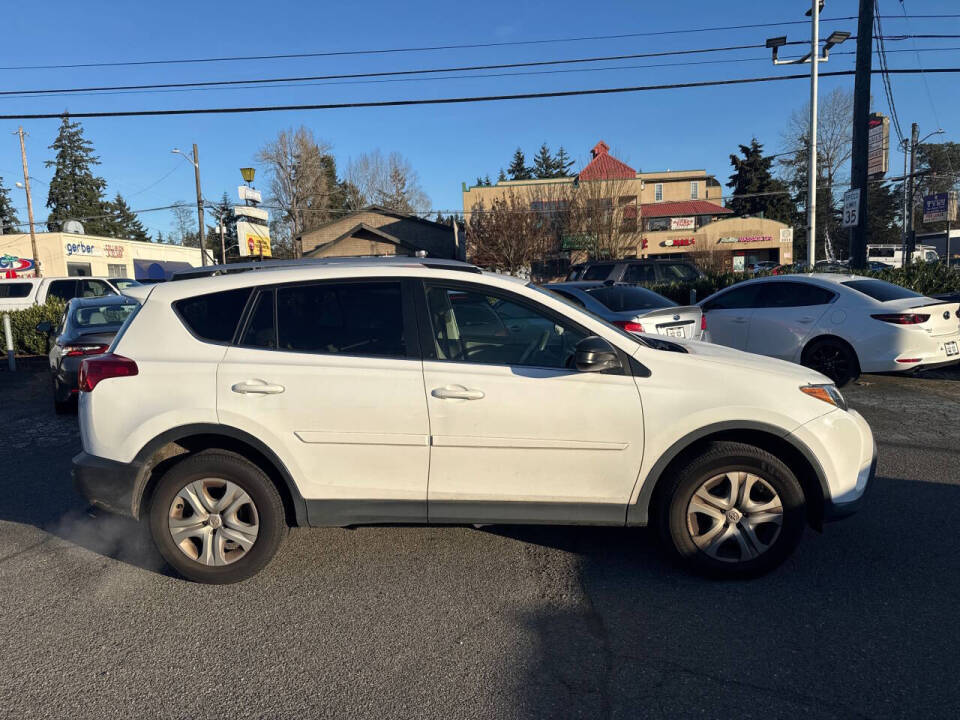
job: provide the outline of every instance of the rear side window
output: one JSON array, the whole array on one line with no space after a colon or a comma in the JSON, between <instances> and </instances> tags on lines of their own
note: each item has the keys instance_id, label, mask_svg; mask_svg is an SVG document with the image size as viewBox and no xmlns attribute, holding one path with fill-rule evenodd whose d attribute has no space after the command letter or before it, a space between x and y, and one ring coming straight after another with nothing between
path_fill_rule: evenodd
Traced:
<instances>
[{"instance_id":1,"label":"rear side window","mask_svg":"<svg viewBox=\"0 0 960 720\"><path fill-rule=\"evenodd\" d=\"M750 285L744 285L733 289L705 302L703 308L706 311L713 310L755 308L759 287L758 283Z\"/></svg>"},{"instance_id":2,"label":"rear side window","mask_svg":"<svg viewBox=\"0 0 960 720\"><path fill-rule=\"evenodd\" d=\"M893 300L922 297L920 294L897 285L880 280L874 279L860 279L842 282L843 285L859 292L881 302Z\"/></svg>"},{"instance_id":3,"label":"rear side window","mask_svg":"<svg viewBox=\"0 0 960 720\"><path fill-rule=\"evenodd\" d=\"M232 340L242 313L251 292L251 288L240 289L220 292L183 299L174 303L175 309L186 326L194 335L203 340L219 343L228 343Z\"/></svg>"},{"instance_id":4,"label":"rear side window","mask_svg":"<svg viewBox=\"0 0 960 720\"><path fill-rule=\"evenodd\" d=\"M596 280L603 280L608 277L614 265L613 263L600 263L588 266L580 279L587 281Z\"/></svg>"},{"instance_id":5,"label":"rear side window","mask_svg":"<svg viewBox=\"0 0 960 720\"><path fill-rule=\"evenodd\" d=\"M629 265L624 273L623 282L630 283L653 284L657 282L655 269L653 265L649 263L638 263Z\"/></svg>"},{"instance_id":6,"label":"rear side window","mask_svg":"<svg viewBox=\"0 0 960 720\"><path fill-rule=\"evenodd\" d=\"M26 297L30 294L32 287L32 283L2 283L0 286L0 298L22 298Z\"/></svg>"},{"instance_id":7,"label":"rear side window","mask_svg":"<svg viewBox=\"0 0 960 720\"><path fill-rule=\"evenodd\" d=\"M698 275L696 271L689 265L685 263L660 263L660 269L663 280L667 282L682 282L696 279Z\"/></svg>"},{"instance_id":8,"label":"rear side window","mask_svg":"<svg viewBox=\"0 0 960 720\"><path fill-rule=\"evenodd\" d=\"M276 295L276 315L278 347L282 350L303 352L390 357L407 357L402 311L400 282L365 282L361 283L328 283L278 288Z\"/></svg>"},{"instance_id":9,"label":"rear side window","mask_svg":"<svg viewBox=\"0 0 960 720\"><path fill-rule=\"evenodd\" d=\"M51 282L47 294L47 298L54 297L66 301L70 300L77 296L77 280L57 280Z\"/></svg>"},{"instance_id":10,"label":"rear side window","mask_svg":"<svg viewBox=\"0 0 960 720\"><path fill-rule=\"evenodd\" d=\"M756 307L773 308L811 306L827 304L833 300L835 294L827 289L804 282L788 281L779 282L775 281L762 284Z\"/></svg>"}]
</instances>

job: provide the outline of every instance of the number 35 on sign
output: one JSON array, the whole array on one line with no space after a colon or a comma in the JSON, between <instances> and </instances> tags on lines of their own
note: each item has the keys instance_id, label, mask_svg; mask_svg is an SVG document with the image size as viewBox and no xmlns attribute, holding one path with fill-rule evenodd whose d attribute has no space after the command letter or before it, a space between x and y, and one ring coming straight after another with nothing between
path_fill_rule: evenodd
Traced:
<instances>
[{"instance_id":1,"label":"number 35 on sign","mask_svg":"<svg viewBox=\"0 0 960 720\"><path fill-rule=\"evenodd\" d=\"M844 227L856 227L859 223L860 189L851 189L844 194L842 225Z\"/></svg>"}]
</instances>

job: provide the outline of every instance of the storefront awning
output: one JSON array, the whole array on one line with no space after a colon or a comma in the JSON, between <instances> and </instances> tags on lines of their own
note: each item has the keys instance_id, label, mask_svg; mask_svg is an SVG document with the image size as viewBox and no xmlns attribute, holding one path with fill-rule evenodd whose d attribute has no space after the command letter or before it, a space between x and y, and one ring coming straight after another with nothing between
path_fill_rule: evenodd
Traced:
<instances>
[{"instance_id":1,"label":"storefront awning","mask_svg":"<svg viewBox=\"0 0 960 720\"><path fill-rule=\"evenodd\" d=\"M174 272L189 269L193 267L190 263L181 261L165 261L143 260L133 259L136 280L151 280L156 281L165 280L169 280Z\"/></svg>"}]
</instances>

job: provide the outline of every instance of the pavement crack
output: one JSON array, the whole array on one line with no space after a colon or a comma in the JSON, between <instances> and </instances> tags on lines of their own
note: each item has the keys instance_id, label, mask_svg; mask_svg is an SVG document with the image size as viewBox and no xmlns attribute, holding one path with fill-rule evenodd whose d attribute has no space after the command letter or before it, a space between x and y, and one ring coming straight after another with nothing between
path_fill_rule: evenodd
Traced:
<instances>
[{"instance_id":1,"label":"pavement crack","mask_svg":"<svg viewBox=\"0 0 960 720\"><path fill-rule=\"evenodd\" d=\"M48 536L43 539L33 544L0 558L0 564L3 564L39 547L48 543L52 538L52 536Z\"/></svg>"}]
</instances>

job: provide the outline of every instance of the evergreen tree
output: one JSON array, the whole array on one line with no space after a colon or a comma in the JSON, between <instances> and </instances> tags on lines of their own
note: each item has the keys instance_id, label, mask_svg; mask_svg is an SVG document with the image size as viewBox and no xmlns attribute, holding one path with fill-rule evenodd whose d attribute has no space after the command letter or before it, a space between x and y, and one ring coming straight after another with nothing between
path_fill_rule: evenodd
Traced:
<instances>
[{"instance_id":1,"label":"evergreen tree","mask_svg":"<svg viewBox=\"0 0 960 720\"><path fill-rule=\"evenodd\" d=\"M3 184L2 176L0 178L0 234L11 234L19 231L19 221L7 189Z\"/></svg>"},{"instance_id":2,"label":"evergreen tree","mask_svg":"<svg viewBox=\"0 0 960 720\"><path fill-rule=\"evenodd\" d=\"M771 175L772 157L763 156L763 145L753 138L749 145L740 145L739 150L742 157L730 154L730 161L734 171L726 185L733 190L734 198L728 203L728 207L740 216L748 215L759 216L790 224L796 219L796 212L785 183Z\"/></svg>"},{"instance_id":3,"label":"evergreen tree","mask_svg":"<svg viewBox=\"0 0 960 720\"><path fill-rule=\"evenodd\" d=\"M486 174L484 178L484 185L487 186L491 186L491 180L489 174Z\"/></svg>"},{"instance_id":4,"label":"evergreen tree","mask_svg":"<svg viewBox=\"0 0 960 720\"><path fill-rule=\"evenodd\" d=\"M533 173L534 177L540 179L556 177L557 168L555 159L544 141L540 147L538 152L534 160Z\"/></svg>"},{"instance_id":5,"label":"evergreen tree","mask_svg":"<svg viewBox=\"0 0 960 720\"><path fill-rule=\"evenodd\" d=\"M108 236L145 242L150 240L147 232L135 212L131 210L122 196L118 192L114 201L108 204L108 211L110 215L106 229Z\"/></svg>"},{"instance_id":6,"label":"evergreen tree","mask_svg":"<svg viewBox=\"0 0 960 720\"><path fill-rule=\"evenodd\" d=\"M901 230L900 219L902 215L901 196L896 193L893 186L871 181L868 185L867 208L867 223L869 242L879 244L899 244L901 240Z\"/></svg>"},{"instance_id":7,"label":"evergreen tree","mask_svg":"<svg viewBox=\"0 0 960 720\"><path fill-rule=\"evenodd\" d=\"M568 177L574 164L574 160L568 156L563 146L560 146L554 160L554 173L553 177Z\"/></svg>"},{"instance_id":8,"label":"evergreen tree","mask_svg":"<svg viewBox=\"0 0 960 720\"><path fill-rule=\"evenodd\" d=\"M46 205L50 210L47 224L49 231L59 231L67 220L74 219L81 220L88 235L105 235L109 230L111 220L103 194L106 184L105 180L93 174L93 167L99 164L99 158L93 154L92 143L83 136L82 126L77 122L71 122L67 116L63 118L57 137L49 148L57 152L55 160L45 161L45 166L56 168L50 184Z\"/></svg>"},{"instance_id":9,"label":"evergreen tree","mask_svg":"<svg viewBox=\"0 0 960 720\"><path fill-rule=\"evenodd\" d=\"M161 244L163 244L167 242L163 235L162 231L158 231L157 236L154 242Z\"/></svg>"},{"instance_id":10,"label":"evergreen tree","mask_svg":"<svg viewBox=\"0 0 960 720\"><path fill-rule=\"evenodd\" d=\"M501 168L498 175L497 182L502 182L507 180L507 177L503 169Z\"/></svg>"},{"instance_id":11,"label":"evergreen tree","mask_svg":"<svg viewBox=\"0 0 960 720\"><path fill-rule=\"evenodd\" d=\"M410 193L407 186L407 177L400 167L394 166L390 168L388 184L386 190L383 194L381 200L381 204L385 207L396 212L405 213L413 213L415 209L411 200Z\"/></svg>"},{"instance_id":12,"label":"evergreen tree","mask_svg":"<svg viewBox=\"0 0 960 720\"><path fill-rule=\"evenodd\" d=\"M521 148L518 147L514 154L512 161L507 170L510 180L526 180L532 178L532 169L526 165L525 156Z\"/></svg>"},{"instance_id":13,"label":"evergreen tree","mask_svg":"<svg viewBox=\"0 0 960 720\"><path fill-rule=\"evenodd\" d=\"M206 235L208 242L208 248L213 257L221 262L221 239L218 227L222 217L224 227L223 248L229 248L226 252L226 261L239 258L239 249L235 247L238 243L236 223L238 219L233 210L233 205L225 191L220 201L212 207L207 208L208 215L212 220L213 224L207 226Z\"/></svg>"}]
</instances>

